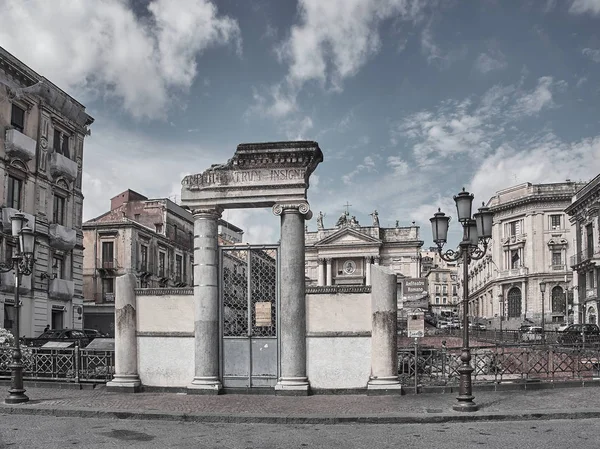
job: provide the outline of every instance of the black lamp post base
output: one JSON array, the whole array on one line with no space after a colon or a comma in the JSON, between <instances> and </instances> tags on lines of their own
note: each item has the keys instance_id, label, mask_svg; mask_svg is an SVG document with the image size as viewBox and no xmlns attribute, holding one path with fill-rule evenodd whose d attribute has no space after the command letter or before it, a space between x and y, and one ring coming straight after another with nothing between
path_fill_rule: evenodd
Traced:
<instances>
[{"instance_id":1,"label":"black lamp post base","mask_svg":"<svg viewBox=\"0 0 600 449\"><path fill-rule=\"evenodd\" d=\"M25 394L26 389L11 389L9 390L9 394L5 399L5 404L17 404L27 402L29 401L29 397Z\"/></svg>"},{"instance_id":2,"label":"black lamp post base","mask_svg":"<svg viewBox=\"0 0 600 449\"><path fill-rule=\"evenodd\" d=\"M478 410L478 405L473 402L474 396L463 397L459 396L458 399L459 403L454 405L453 408L454 411L465 412L474 412Z\"/></svg>"}]
</instances>

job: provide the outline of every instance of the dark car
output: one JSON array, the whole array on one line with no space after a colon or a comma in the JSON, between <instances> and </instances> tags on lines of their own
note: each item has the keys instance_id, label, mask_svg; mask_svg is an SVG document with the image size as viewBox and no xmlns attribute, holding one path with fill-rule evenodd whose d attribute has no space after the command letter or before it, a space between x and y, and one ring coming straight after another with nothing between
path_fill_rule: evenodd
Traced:
<instances>
[{"instance_id":1,"label":"dark car","mask_svg":"<svg viewBox=\"0 0 600 449\"><path fill-rule=\"evenodd\" d=\"M108 335L96 329L83 329L83 331L90 340L90 341L95 338L106 338L109 336Z\"/></svg>"},{"instance_id":2,"label":"dark car","mask_svg":"<svg viewBox=\"0 0 600 449\"><path fill-rule=\"evenodd\" d=\"M557 340L559 344L565 345L600 344L600 328L595 324L571 324L564 329L563 331L558 333Z\"/></svg>"},{"instance_id":3,"label":"dark car","mask_svg":"<svg viewBox=\"0 0 600 449\"><path fill-rule=\"evenodd\" d=\"M89 345L90 339L82 330L72 329L53 329L44 332L36 338L30 340L31 344L34 346L40 347L49 342L66 342L79 343L80 348Z\"/></svg>"}]
</instances>

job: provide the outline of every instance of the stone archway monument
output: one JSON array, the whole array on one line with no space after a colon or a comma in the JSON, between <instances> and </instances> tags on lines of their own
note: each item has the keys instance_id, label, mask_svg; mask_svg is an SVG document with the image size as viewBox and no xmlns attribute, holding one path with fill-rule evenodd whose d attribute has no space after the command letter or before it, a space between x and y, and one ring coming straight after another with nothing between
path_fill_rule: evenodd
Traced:
<instances>
[{"instance_id":1,"label":"stone archway monument","mask_svg":"<svg viewBox=\"0 0 600 449\"><path fill-rule=\"evenodd\" d=\"M281 217L280 265L282 282L280 288L280 374L275 390L308 391L309 385L306 368L305 259L304 221L312 217L306 195L310 176L323 159L322 151L315 141L279 142L239 144L233 157L224 164L213 166L201 173L187 176L182 180L181 204L190 209L194 217L194 318L195 374L188 391L217 393L223 387L220 380L219 327L219 278L217 227L222 210L232 208L257 208L272 207L273 213Z\"/></svg>"}]
</instances>

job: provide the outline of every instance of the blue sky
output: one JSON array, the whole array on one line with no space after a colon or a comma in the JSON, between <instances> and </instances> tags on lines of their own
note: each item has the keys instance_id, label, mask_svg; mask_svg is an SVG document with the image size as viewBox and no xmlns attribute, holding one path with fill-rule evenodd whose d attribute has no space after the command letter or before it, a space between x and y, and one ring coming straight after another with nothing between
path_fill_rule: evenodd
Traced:
<instances>
[{"instance_id":1,"label":"blue sky","mask_svg":"<svg viewBox=\"0 0 600 449\"><path fill-rule=\"evenodd\" d=\"M452 196L464 186L484 202L496 191L523 182L553 182L590 179L600 171L600 0L479 1L437 0L311 0L288 1L128 0L0 0L3 17L0 45L82 102L96 119L84 150L84 220L108 210L110 198L129 187L150 197L178 196L182 177L229 159L240 142L304 139L318 141L326 158L312 177L308 198L314 213L325 212L325 226L333 226L347 201L361 224L370 224L372 211L377 208L382 226L419 222L426 245L432 243L428 219L438 207L454 216ZM278 219L267 210L226 211L225 218L246 229L246 239L254 244L278 240ZM308 228L316 229L314 218Z\"/></svg>"}]
</instances>

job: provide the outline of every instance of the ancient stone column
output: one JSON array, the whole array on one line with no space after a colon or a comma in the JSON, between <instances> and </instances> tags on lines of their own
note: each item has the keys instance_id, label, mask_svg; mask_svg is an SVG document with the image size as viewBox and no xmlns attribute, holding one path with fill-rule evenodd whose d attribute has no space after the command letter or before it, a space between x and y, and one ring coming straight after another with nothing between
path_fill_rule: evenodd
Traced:
<instances>
[{"instance_id":1,"label":"ancient stone column","mask_svg":"<svg viewBox=\"0 0 600 449\"><path fill-rule=\"evenodd\" d=\"M331 258L327 258L326 261L326 284L327 286L331 286L332 284L332 260Z\"/></svg>"},{"instance_id":2,"label":"ancient stone column","mask_svg":"<svg viewBox=\"0 0 600 449\"><path fill-rule=\"evenodd\" d=\"M283 393L294 394L307 394L310 387L306 373L306 321L305 298L305 240L304 227L305 215L309 218L310 210L307 202L297 204L276 204L273 208L274 215L281 215L280 272L280 325L279 329L280 351L280 376L276 385L275 389Z\"/></svg>"},{"instance_id":3,"label":"ancient stone column","mask_svg":"<svg viewBox=\"0 0 600 449\"><path fill-rule=\"evenodd\" d=\"M365 257L365 261L366 285L371 285L371 257Z\"/></svg>"},{"instance_id":4,"label":"ancient stone column","mask_svg":"<svg viewBox=\"0 0 600 449\"><path fill-rule=\"evenodd\" d=\"M324 286L324 259L320 258L318 260L318 286Z\"/></svg>"},{"instance_id":5,"label":"ancient stone column","mask_svg":"<svg viewBox=\"0 0 600 449\"><path fill-rule=\"evenodd\" d=\"M219 302L218 279L218 221L222 211L215 209L194 210L194 314L195 326L194 330L195 340L195 376L188 388L189 393L212 394L218 394L222 387L219 375Z\"/></svg>"},{"instance_id":6,"label":"ancient stone column","mask_svg":"<svg viewBox=\"0 0 600 449\"><path fill-rule=\"evenodd\" d=\"M111 391L134 392L139 391L141 383L138 375L136 326L136 297L135 293L136 279L135 275L130 272L116 278L115 303L115 373L112 381L107 383L107 390Z\"/></svg>"},{"instance_id":7,"label":"ancient stone column","mask_svg":"<svg viewBox=\"0 0 600 449\"><path fill-rule=\"evenodd\" d=\"M394 390L400 393L401 387L398 379L397 366L397 299L396 295L397 283L397 276L390 268L374 265L371 269L372 292L371 297L372 324L371 341L371 375L368 384L368 390Z\"/></svg>"}]
</instances>

